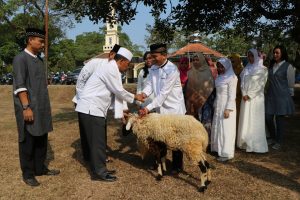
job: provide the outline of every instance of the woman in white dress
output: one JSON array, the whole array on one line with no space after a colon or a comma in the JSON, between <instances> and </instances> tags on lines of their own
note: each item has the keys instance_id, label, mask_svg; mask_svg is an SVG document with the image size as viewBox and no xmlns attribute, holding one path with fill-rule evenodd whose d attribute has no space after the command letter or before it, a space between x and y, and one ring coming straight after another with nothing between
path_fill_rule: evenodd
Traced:
<instances>
[{"instance_id":1,"label":"woman in white dress","mask_svg":"<svg viewBox=\"0 0 300 200\"><path fill-rule=\"evenodd\" d=\"M230 59L226 58L220 58L217 63L218 76L215 81L216 91L216 98L214 104L214 113L212 129L211 138L211 150L218 153L219 158L218 156L217 160L223 162L233 158L234 156L235 143L236 133L236 103L235 101L236 97L236 93L237 83L238 79L234 73Z\"/></svg>"},{"instance_id":2,"label":"woman in white dress","mask_svg":"<svg viewBox=\"0 0 300 200\"><path fill-rule=\"evenodd\" d=\"M137 94L141 94L146 85L147 79L149 74L149 70L151 67L153 63L153 58L150 52L151 51L146 51L143 57L145 63L144 67L140 70L138 77L137 88ZM152 102L154 96L152 93L146 100L145 102L140 104L141 108L143 108Z\"/></svg>"},{"instance_id":3,"label":"woman in white dress","mask_svg":"<svg viewBox=\"0 0 300 200\"><path fill-rule=\"evenodd\" d=\"M255 49L250 49L247 55L248 59L248 63L240 75L241 79L241 86L242 96L239 123L237 145L238 147L247 151L245 152L250 152L263 153L268 152L268 147L266 138L265 123L265 116L264 93L264 88L267 80L268 74L267 68L263 66L263 61L260 57L258 51Z\"/></svg>"}]
</instances>

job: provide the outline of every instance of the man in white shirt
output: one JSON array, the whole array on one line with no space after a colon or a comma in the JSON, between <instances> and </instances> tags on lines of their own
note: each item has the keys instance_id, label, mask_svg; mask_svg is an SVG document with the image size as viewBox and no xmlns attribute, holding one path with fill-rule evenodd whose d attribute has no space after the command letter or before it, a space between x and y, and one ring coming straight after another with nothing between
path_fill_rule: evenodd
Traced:
<instances>
[{"instance_id":1,"label":"man in white shirt","mask_svg":"<svg viewBox=\"0 0 300 200\"><path fill-rule=\"evenodd\" d=\"M143 91L141 95L145 98L149 96L154 92L154 97L153 101L144 108L139 111L140 115L144 115L148 114L151 110L155 109L157 113L166 114L181 114L185 115L186 111L182 89L179 72L177 66L175 65L167 59L167 48L165 44L154 44L150 46L151 53L154 60L154 64L149 71L149 78ZM177 173L181 171L183 167L182 158L182 152L178 151L173 151L173 173L177 174Z\"/></svg>"},{"instance_id":2,"label":"man in white shirt","mask_svg":"<svg viewBox=\"0 0 300 200\"><path fill-rule=\"evenodd\" d=\"M76 85L76 94L72 100L76 105L79 98L87 81L96 70L98 68L104 64L107 63L114 58L121 46L117 44L115 44L113 48L110 52L108 56L108 58L95 58L86 63L84 67L82 69L78 77ZM88 146L87 142L86 133L84 133L84 130L79 120L79 130L80 134L81 146L83 158L85 161L89 161L90 159Z\"/></svg>"},{"instance_id":3,"label":"man in white shirt","mask_svg":"<svg viewBox=\"0 0 300 200\"><path fill-rule=\"evenodd\" d=\"M79 121L82 125L87 138L87 142L90 156L90 166L93 173L92 180L112 181L116 181L116 176L114 176L106 169L106 120L107 112L113 100L114 102L115 118L123 118L123 100L124 100L132 104L134 100L144 101L141 95L135 95L130 93L123 88L120 73L126 71L132 57L132 53L128 50L122 47L121 47L114 59L96 69L96 70L88 80L85 85L80 96L77 103L76 110L79 114Z\"/></svg>"},{"instance_id":4,"label":"man in white shirt","mask_svg":"<svg viewBox=\"0 0 300 200\"><path fill-rule=\"evenodd\" d=\"M117 53L121 46L117 44L115 44L111 51L109 53L108 58L94 58L87 62L85 65L82 69L78 77L76 85L76 94L72 100L76 104L79 97L80 99L80 95L87 81L90 77L96 70L97 68L113 59Z\"/></svg>"}]
</instances>

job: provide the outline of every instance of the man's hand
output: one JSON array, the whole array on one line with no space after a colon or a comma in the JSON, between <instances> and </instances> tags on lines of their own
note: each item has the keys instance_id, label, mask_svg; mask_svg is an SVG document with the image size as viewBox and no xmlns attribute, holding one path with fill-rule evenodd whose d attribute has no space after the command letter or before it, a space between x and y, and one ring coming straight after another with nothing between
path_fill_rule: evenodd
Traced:
<instances>
[{"instance_id":1,"label":"man's hand","mask_svg":"<svg viewBox=\"0 0 300 200\"><path fill-rule=\"evenodd\" d=\"M140 109L138 112L140 117L143 117L149 113L149 110L146 108L142 108L144 109Z\"/></svg>"},{"instance_id":2,"label":"man's hand","mask_svg":"<svg viewBox=\"0 0 300 200\"><path fill-rule=\"evenodd\" d=\"M30 107L29 107L25 110L23 110L23 117L25 122L29 122L30 123L34 121L33 113Z\"/></svg>"},{"instance_id":3,"label":"man's hand","mask_svg":"<svg viewBox=\"0 0 300 200\"><path fill-rule=\"evenodd\" d=\"M229 118L230 112L232 110L225 109L224 113L224 117L225 119Z\"/></svg>"},{"instance_id":4,"label":"man's hand","mask_svg":"<svg viewBox=\"0 0 300 200\"><path fill-rule=\"evenodd\" d=\"M145 101L145 96L142 92L142 94L136 94L134 97L135 100L143 102Z\"/></svg>"},{"instance_id":5,"label":"man's hand","mask_svg":"<svg viewBox=\"0 0 300 200\"><path fill-rule=\"evenodd\" d=\"M244 95L246 96L243 96L243 100L246 101L250 100L250 97L248 95Z\"/></svg>"}]
</instances>

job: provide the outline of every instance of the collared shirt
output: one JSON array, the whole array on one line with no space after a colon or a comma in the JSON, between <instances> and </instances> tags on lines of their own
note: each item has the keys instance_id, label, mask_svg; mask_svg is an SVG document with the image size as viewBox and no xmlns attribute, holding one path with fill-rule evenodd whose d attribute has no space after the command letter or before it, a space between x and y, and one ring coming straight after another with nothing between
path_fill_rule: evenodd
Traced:
<instances>
[{"instance_id":1,"label":"collared shirt","mask_svg":"<svg viewBox=\"0 0 300 200\"><path fill-rule=\"evenodd\" d=\"M72 100L75 103L77 103L77 101L80 97L82 91L87 81L96 70L99 67L103 64L108 63L108 59L95 58L86 63L86 64L82 69L78 77L76 85L76 94Z\"/></svg>"},{"instance_id":2,"label":"collared shirt","mask_svg":"<svg viewBox=\"0 0 300 200\"><path fill-rule=\"evenodd\" d=\"M294 96L294 92L295 78L295 70L291 64L288 67L287 72L287 76L288 84L290 91L291 96ZM279 63L275 63L273 67L273 74L275 74L278 69L279 69L281 65L287 61L284 60Z\"/></svg>"},{"instance_id":3,"label":"collared shirt","mask_svg":"<svg viewBox=\"0 0 300 200\"><path fill-rule=\"evenodd\" d=\"M153 93L155 97L152 102L145 107L150 111L155 108L157 112L164 114L185 114L186 110L185 107L183 94L181 85L179 72L176 65L171 62L167 60L162 66L153 65L149 71L149 78L143 91L147 96Z\"/></svg>"},{"instance_id":4,"label":"collared shirt","mask_svg":"<svg viewBox=\"0 0 300 200\"><path fill-rule=\"evenodd\" d=\"M15 111L19 135L19 142L23 141L25 136L25 130L27 130L31 135L36 136L40 136L52 131L53 129L52 125L51 108L47 86L47 78L45 73L46 69L43 60L38 56L33 56L24 50L14 58L13 63L13 81L14 101ZM28 92L28 98L30 106L33 112L34 119L34 123L25 123L24 120L23 113L22 104L18 96L16 91L21 88L25 88Z\"/></svg>"},{"instance_id":5,"label":"collared shirt","mask_svg":"<svg viewBox=\"0 0 300 200\"><path fill-rule=\"evenodd\" d=\"M125 90L122 85L120 73L117 65L115 59L107 63L100 66L96 70L91 76L86 83L78 100L76 108L76 111L87 114L100 117L106 117L108 110L114 98L114 96L118 98L126 101L130 103L134 102L134 95Z\"/></svg>"},{"instance_id":6,"label":"collared shirt","mask_svg":"<svg viewBox=\"0 0 300 200\"><path fill-rule=\"evenodd\" d=\"M21 92L26 91L27 91L27 88L19 88L15 90L14 93L16 95ZM34 58L37 58L37 55L35 55L25 48L24 51L24 52L28 54Z\"/></svg>"}]
</instances>

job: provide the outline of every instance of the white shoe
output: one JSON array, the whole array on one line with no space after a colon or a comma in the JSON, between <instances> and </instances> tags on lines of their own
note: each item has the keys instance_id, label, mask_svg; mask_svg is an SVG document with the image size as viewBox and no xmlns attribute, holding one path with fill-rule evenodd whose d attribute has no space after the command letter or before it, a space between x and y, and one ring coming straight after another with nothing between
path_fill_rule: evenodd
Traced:
<instances>
[{"instance_id":1,"label":"white shoe","mask_svg":"<svg viewBox=\"0 0 300 200\"><path fill-rule=\"evenodd\" d=\"M218 156L217 161L221 162L225 162L231 159L227 157L219 157Z\"/></svg>"},{"instance_id":2,"label":"white shoe","mask_svg":"<svg viewBox=\"0 0 300 200\"><path fill-rule=\"evenodd\" d=\"M275 150L279 150L281 147L282 146L278 143L276 143L271 147Z\"/></svg>"}]
</instances>

